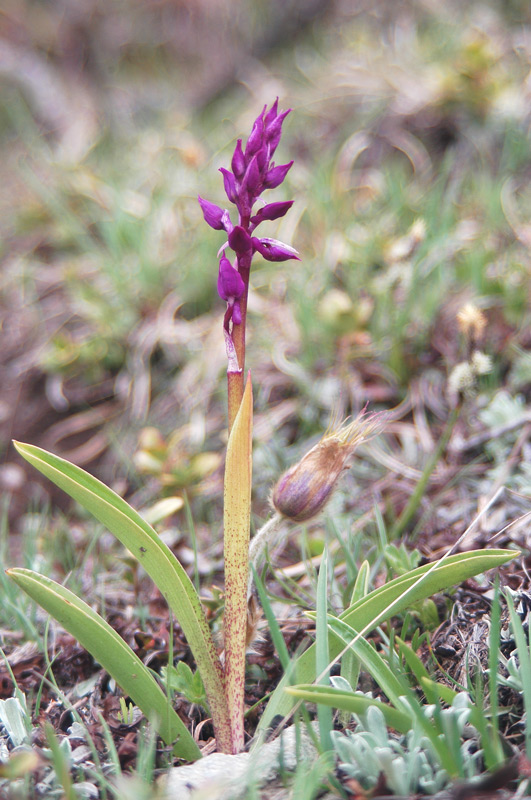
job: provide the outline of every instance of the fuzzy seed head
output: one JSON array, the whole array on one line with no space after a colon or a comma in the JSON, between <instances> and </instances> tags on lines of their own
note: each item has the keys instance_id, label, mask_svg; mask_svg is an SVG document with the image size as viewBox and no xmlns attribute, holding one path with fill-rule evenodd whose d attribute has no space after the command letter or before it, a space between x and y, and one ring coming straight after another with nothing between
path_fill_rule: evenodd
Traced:
<instances>
[{"instance_id":1,"label":"fuzzy seed head","mask_svg":"<svg viewBox=\"0 0 531 800\"><path fill-rule=\"evenodd\" d=\"M329 428L322 438L300 461L285 472L273 489L271 501L275 509L283 516L296 522L305 522L319 514L332 496L342 472L348 466L347 461L358 445L380 432L385 421L385 415L380 413L368 414L362 412L354 420Z\"/></svg>"},{"instance_id":2,"label":"fuzzy seed head","mask_svg":"<svg viewBox=\"0 0 531 800\"><path fill-rule=\"evenodd\" d=\"M480 309L473 303L466 303L457 314L457 320L460 331L465 337L474 341L481 341L487 322L486 317Z\"/></svg>"},{"instance_id":3,"label":"fuzzy seed head","mask_svg":"<svg viewBox=\"0 0 531 800\"><path fill-rule=\"evenodd\" d=\"M476 388L477 380L479 376L487 374L492 371L493 364L490 356L479 350L475 350L468 361L464 361L457 364L450 373L448 380L448 388L450 395L457 396L460 394L467 396L471 396Z\"/></svg>"},{"instance_id":4,"label":"fuzzy seed head","mask_svg":"<svg viewBox=\"0 0 531 800\"><path fill-rule=\"evenodd\" d=\"M475 376L470 364L468 361L457 363L450 374L448 380L448 386L449 392L453 395L458 395L459 393L468 394L472 391L475 383Z\"/></svg>"},{"instance_id":5,"label":"fuzzy seed head","mask_svg":"<svg viewBox=\"0 0 531 800\"><path fill-rule=\"evenodd\" d=\"M472 355L470 360L472 368L476 375L484 375L491 372L493 366L491 357L480 350L475 350Z\"/></svg>"}]
</instances>

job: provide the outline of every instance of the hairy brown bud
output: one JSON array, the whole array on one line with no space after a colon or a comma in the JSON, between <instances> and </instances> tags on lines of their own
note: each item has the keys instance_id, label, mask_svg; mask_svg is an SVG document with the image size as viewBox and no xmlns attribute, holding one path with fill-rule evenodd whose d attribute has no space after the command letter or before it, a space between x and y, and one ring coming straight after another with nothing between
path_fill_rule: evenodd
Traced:
<instances>
[{"instance_id":1,"label":"hairy brown bud","mask_svg":"<svg viewBox=\"0 0 531 800\"><path fill-rule=\"evenodd\" d=\"M316 516L324 507L333 494L340 476L344 469L348 467L347 461L358 445L381 431L386 415L381 413L367 414L363 412L352 421L345 423L334 429L327 431L320 441L296 464L285 472L274 487L271 499L273 506L282 516L297 522L305 522Z\"/></svg>"}]
</instances>

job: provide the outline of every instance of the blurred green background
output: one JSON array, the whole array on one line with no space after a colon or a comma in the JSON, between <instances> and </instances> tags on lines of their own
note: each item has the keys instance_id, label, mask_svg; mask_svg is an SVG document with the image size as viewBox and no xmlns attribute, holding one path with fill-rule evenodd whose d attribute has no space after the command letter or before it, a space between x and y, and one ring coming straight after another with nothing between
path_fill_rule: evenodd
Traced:
<instances>
[{"instance_id":1,"label":"blurred green background","mask_svg":"<svg viewBox=\"0 0 531 800\"><path fill-rule=\"evenodd\" d=\"M258 510L264 512L271 482L336 415L358 412L369 400L372 408L422 409L419 441L397 438L381 462L416 465L426 447L421 420L444 420L449 401L446 376L468 353L455 316L468 301L478 305L487 321L480 348L492 359L493 371L483 379L480 403L470 409L470 425L499 389L524 406L531 399L530 263L531 213L531 12L528 2L348 2L208 0L49 0L6 0L0 13L1 277L2 345L0 355L0 485L16 521L29 502L41 502L45 488L28 483L9 443L13 437L39 444L73 460L121 490L142 487L143 499L188 489L206 520L218 519L222 445L225 440L223 306L216 293L217 251L224 238L203 223L196 194L224 205L220 166L228 165L236 138L247 135L260 108L280 97L280 108L292 108L278 152L278 163L296 159L287 181L268 200L295 199L292 212L263 231L298 248L303 261L273 264L254 258L250 304L248 365L252 370L256 401L255 481ZM374 466L361 468L372 479L383 474Z\"/></svg>"}]
</instances>

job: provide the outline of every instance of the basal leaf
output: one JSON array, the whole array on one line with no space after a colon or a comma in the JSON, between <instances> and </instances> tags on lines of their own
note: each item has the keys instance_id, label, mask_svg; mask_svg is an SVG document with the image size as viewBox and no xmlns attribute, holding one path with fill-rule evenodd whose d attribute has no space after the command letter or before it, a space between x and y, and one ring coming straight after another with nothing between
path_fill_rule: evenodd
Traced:
<instances>
[{"instance_id":1,"label":"basal leaf","mask_svg":"<svg viewBox=\"0 0 531 800\"><path fill-rule=\"evenodd\" d=\"M170 745L175 742L174 755L192 762L200 757L200 751L193 738L148 669L127 644L109 624L84 602L69 590L48 578L27 569L7 569L7 574L33 599L61 624L101 665L148 718L155 718L158 732L164 741Z\"/></svg>"},{"instance_id":2,"label":"basal leaf","mask_svg":"<svg viewBox=\"0 0 531 800\"><path fill-rule=\"evenodd\" d=\"M232 748L228 726L229 714L225 693L222 669L198 595L183 567L170 550L160 539L154 529L122 498L101 482L80 468L61 458L32 445L15 443L15 447L24 458L86 509L113 533L142 565L166 599L183 630L203 678L220 750L230 752Z\"/></svg>"},{"instance_id":3,"label":"basal leaf","mask_svg":"<svg viewBox=\"0 0 531 800\"><path fill-rule=\"evenodd\" d=\"M382 702L354 692L349 692L329 686L306 684L286 687L285 692L296 699L326 705L341 710L361 715L365 713L370 706L375 706L381 710L388 725L399 732L405 734L411 729L412 722L410 716Z\"/></svg>"}]
</instances>

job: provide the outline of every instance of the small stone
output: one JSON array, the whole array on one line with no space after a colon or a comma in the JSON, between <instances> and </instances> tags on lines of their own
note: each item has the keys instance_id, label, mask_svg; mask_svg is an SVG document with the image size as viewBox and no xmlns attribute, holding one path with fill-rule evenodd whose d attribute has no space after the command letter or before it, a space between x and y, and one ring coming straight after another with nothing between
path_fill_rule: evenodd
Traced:
<instances>
[{"instance_id":1,"label":"small stone","mask_svg":"<svg viewBox=\"0 0 531 800\"><path fill-rule=\"evenodd\" d=\"M260 786L273 782L278 776L281 770L294 770L303 761L314 763L318 754L312 741L303 727L300 731L300 742L297 743L296 726L291 726L272 742L261 745L256 751L234 755L214 753L192 764L174 768L160 781L163 787L161 800L236 800L246 797L249 783ZM312 723L314 730L318 733L317 723Z\"/></svg>"}]
</instances>

